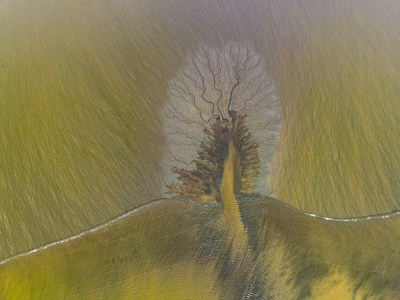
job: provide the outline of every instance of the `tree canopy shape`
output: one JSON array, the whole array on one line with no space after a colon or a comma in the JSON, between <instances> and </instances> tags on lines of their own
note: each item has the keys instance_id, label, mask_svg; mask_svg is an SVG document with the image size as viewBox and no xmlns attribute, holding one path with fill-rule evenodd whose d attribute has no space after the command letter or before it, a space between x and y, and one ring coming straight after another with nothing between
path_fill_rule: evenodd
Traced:
<instances>
[{"instance_id":1,"label":"tree canopy shape","mask_svg":"<svg viewBox=\"0 0 400 300\"><path fill-rule=\"evenodd\" d=\"M228 144L231 139L240 157L240 181L237 185L238 191L250 193L255 191L268 194L270 190L268 177L269 167L276 141L276 137L281 125L281 106L276 94L272 78L265 70L263 59L249 46L241 46L230 44L218 49L214 49L201 45L199 50L193 55L187 55L185 67L171 80L168 93L169 98L164 107L164 127L167 138L167 153L165 161L165 170L167 182L176 176L180 183L167 183L168 192L182 196L208 196L218 201L224 161L228 154Z\"/></svg>"}]
</instances>

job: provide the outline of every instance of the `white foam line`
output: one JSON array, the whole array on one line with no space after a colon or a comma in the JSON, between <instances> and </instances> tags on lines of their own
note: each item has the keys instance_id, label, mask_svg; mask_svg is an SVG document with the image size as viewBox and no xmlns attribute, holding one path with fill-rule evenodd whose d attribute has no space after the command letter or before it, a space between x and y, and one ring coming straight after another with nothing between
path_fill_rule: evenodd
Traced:
<instances>
[{"instance_id":1,"label":"white foam line","mask_svg":"<svg viewBox=\"0 0 400 300\"><path fill-rule=\"evenodd\" d=\"M314 214L301 211L298 211L305 215L316 218L323 219L328 221L343 222L355 222L378 219L386 219L393 216L400 215L400 211L395 211L389 214L377 215L363 217L351 218L332 218L321 216Z\"/></svg>"},{"instance_id":2,"label":"white foam line","mask_svg":"<svg viewBox=\"0 0 400 300\"><path fill-rule=\"evenodd\" d=\"M84 235L89 234L112 224L146 207L156 203L164 201L168 201L168 199L163 199L150 202L139 207L129 211L111 220L85 231L78 234L58 241L52 242L43 246L30 250L31 251L21 253L10 257L0 262L0 265L2 265L18 258L26 256L48 248L54 246L78 239ZM305 212L297 209L285 204L288 207L307 216L315 218L322 219L329 221L340 222L355 222L368 220L379 219L386 219L392 216L400 215L400 211L395 211L388 214L368 216L367 217L351 218L346 219L344 218L332 218L321 216L314 214Z\"/></svg>"},{"instance_id":3,"label":"white foam line","mask_svg":"<svg viewBox=\"0 0 400 300\"><path fill-rule=\"evenodd\" d=\"M363 221L372 220L386 219L390 217L398 215L400 216L400 212L399 210L395 210L389 213L385 214L374 215L368 216L359 217L347 218L332 218L318 215L306 212L296 208L278 199L273 198L274 200L279 202L286 207L299 213L314 218L337 222L359 222Z\"/></svg>"},{"instance_id":4,"label":"white foam line","mask_svg":"<svg viewBox=\"0 0 400 300\"><path fill-rule=\"evenodd\" d=\"M2 265L17 258L26 256L48 248L54 246L77 239L85 235L96 231L112 224L148 206L164 200L156 200L143 205L139 207L129 211L115 218L97 226L73 236L47 244L43 246L30 250L31 251L21 253L10 257L0 262L0 265Z\"/></svg>"}]
</instances>

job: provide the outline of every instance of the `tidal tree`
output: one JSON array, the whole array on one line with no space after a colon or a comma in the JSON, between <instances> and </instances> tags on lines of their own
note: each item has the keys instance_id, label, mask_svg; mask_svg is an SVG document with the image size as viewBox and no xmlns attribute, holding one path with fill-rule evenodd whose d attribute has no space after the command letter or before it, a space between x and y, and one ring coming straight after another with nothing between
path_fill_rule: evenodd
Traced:
<instances>
[{"instance_id":1,"label":"tidal tree","mask_svg":"<svg viewBox=\"0 0 400 300\"><path fill-rule=\"evenodd\" d=\"M232 140L240 159L240 181L236 186L237 192L250 193L256 191L268 191L268 163L272 157L276 136L281 124L281 111L274 87L273 80L265 70L263 59L248 46L244 47L231 44L219 49L212 49L203 45L194 55L187 55L185 67L171 80L168 93L169 98L164 107L164 126L167 137L167 156L165 160L165 171L168 181L176 181L167 184L168 192L173 194L196 197L207 196L218 201L224 161L228 154L228 143Z\"/></svg>"}]
</instances>

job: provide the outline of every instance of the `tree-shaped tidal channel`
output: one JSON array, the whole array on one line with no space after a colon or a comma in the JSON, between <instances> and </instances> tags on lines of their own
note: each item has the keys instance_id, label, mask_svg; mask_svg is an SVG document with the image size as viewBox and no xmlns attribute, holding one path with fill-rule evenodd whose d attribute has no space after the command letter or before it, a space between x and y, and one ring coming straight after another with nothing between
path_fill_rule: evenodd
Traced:
<instances>
[{"instance_id":1,"label":"tree-shaped tidal channel","mask_svg":"<svg viewBox=\"0 0 400 300\"><path fill-rule=\"evenodd\" d=\"M195 54L186 56L186 66L170 81L169 98L164 107L165 127L167 138L167 157L165 161L165 169L168 193L186 197L192 197L205 202L220 202L222 177L224 169L224 162L229 156L230 142L237 154L238 166L233 178L233 188L235 193L246 193L259 192L267 194L271 191L269 185L269 167L276 141L276 136L281 124L281 108L275 92L273 80L265 70L263 59L248 46L241 46L230 44L218 49L202 46Z\"/></svg>"}]
</instances>

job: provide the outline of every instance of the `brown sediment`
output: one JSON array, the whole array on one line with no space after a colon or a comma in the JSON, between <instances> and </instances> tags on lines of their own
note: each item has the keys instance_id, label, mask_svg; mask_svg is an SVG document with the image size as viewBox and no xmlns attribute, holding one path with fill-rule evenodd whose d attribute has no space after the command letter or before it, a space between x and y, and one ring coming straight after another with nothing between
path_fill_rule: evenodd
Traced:
<instances>
[{"instance_id":1,"label":"brown sediment","mask_svg":"<svg viewBox=\"0 0 400 300\"><path fill-rule=\"evenodd\" d=\"M233 240L233 246L242 249L247 243L247 235L240 216L239 206L234 192L236 184L240 183L240 159L235 148L232 140L229 141L229 153L224 165L224 169L222 179L222 183L220 188L221 194L221 204L223 217L227 223L231 235Z\"/></svg>"}]
</instances>

